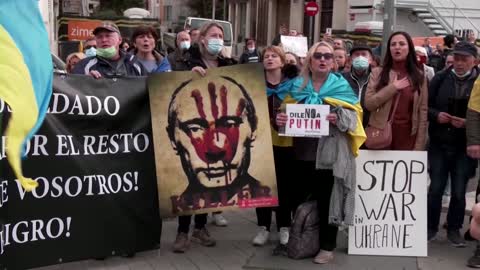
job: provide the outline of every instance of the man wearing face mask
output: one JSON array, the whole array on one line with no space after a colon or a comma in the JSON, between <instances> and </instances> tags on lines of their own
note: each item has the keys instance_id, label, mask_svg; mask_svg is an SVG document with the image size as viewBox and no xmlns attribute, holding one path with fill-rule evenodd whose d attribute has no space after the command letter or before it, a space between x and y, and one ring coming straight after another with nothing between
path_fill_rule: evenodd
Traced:
<instances>
[{"instance_id":1,"label":"man wearing face mask","mask_svg":"<svg viewBox=\"0 0 480 270\"><path fill-rule=\"evenodd\" d=\"M189 50L191 46L191 39L190 34L186 31L180 31L176 36L176 48L174 52L169 54L167 57L173 71L185 70L189 69L185 66L185 52Z\"/></svg>"},{"instance_id":2,"label":"man wearing face mask","mask_svg":"<svg viewBox=\"0 0 480 270\"><path fill-rule=\"evenodd\" d=\"M465 127L467 107L473 87L480 71L475 65L475 60L477 56L477 50L474 45L467 42L458 42L453 49L453 55L454 59L452 67L437 73L433 78L429 87L428 115L429 119L429 135L430 141L428 149L431 182L428 193L428 240L434 239L438 231L442 206L442 198L447 181L450 174L451 186L451 197L447 217L447 238L454 247L465 247L465 242L460 233L464 220L466 202L465 198L467 183L476 165L475 161L467 156L466 135Z\"/></svg>"},{"instance_id":3,"label":"man wearing face mask","mask_svg":"<svg viewBox=\"0 0 480 270\"><path fill-rule=\"evenodd\" d=\"M245 41L246 46L245 47L245 52L241 55L239 63L241 64L248 63L255 63L259 62L261 57L256 48L256 43L255 39L251 38L247 38Z\"/></svg>"},{"instance_id":4,"label":"man wearing face mask","mask_svg":"<svg viewBox=\"0 0 480 270\"><path fill-rule=\"evenodd\" d=\"M96 49L97 47L95 38L91 37L93 38L88 38L88 39L84 41L83 45L83 49L86 56L87 57L97 56L96 55Z\"/></svg>"},{"instance_id":5,"label":"man wearing face mask","mask_svg":"<svg viewBox=\"0 0 480 270\"><path fill-rule=\"evenodd\" d=\"M361 105L363 109L363 124L365 127L368 122L369 116L369 111L365 109L364 100L365 94L370 76L371 69L370 67L373 57L372 49L368 46L363 44L356 44L350 51L350 55L352 63L351 71L341 73L344 77L349 83L352 88L359 98Z\"/></svg>"},{"instance_id":6,"label":"man wearing face mask","mask_svg":"<svg viewBox=\"0 0 480 270\"><path fill-rule=\"evenodd\" d=\"M82 74L91 76L97 79L104 77L131 76L146 76L147 72L141 63L139 63L137 59L128 57L119 47L122 41L119 29L113 22L105 21L99 26L95 28L93 32L96 41L97 47L95 56L88 57L79 62L75 67L72 73L75 74Z\"/></svg>"}]
</instances>

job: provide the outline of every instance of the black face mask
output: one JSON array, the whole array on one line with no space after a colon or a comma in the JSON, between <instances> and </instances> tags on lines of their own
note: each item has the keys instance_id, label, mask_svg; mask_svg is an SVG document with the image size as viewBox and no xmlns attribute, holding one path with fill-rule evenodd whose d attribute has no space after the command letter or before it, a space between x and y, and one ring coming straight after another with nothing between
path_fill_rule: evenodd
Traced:
<instances>
[{"instance_id":1,"label":"black face mask","mask_svg":"<svg viewBox=\"0 0 480 270\"><path fill-rule=\"evenodd\" d=\"M285 64L283 68L282 69L284 76L291 79L292 78L294 78L298 76L299 70L297 66L292 64Z\"/></svg>"}]
</instances>

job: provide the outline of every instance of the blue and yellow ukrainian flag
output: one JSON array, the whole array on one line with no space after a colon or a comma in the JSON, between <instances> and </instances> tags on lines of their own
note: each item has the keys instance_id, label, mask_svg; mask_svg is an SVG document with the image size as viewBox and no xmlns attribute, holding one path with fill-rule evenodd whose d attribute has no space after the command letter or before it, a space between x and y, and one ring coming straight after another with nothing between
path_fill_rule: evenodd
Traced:
<instances>
[{"instance_id":1,"label":"blue and yellow ukrainian flag","mask_svg":"<svg viewBox=\"0 0 480 270\"><path fill-rule=\"evenodd\" d=\"M10 164L17 178L25 190L31 190L36 187L37 182L23 176L21 161L22 152L24 143L37 131L45 117L47 109L52 92L53 68L49 45L48 36L40 13L38 0L0 0L0 98L11 107L12 113L5 134L6 138L6 153Z\"/></svg>"}]
</instances>

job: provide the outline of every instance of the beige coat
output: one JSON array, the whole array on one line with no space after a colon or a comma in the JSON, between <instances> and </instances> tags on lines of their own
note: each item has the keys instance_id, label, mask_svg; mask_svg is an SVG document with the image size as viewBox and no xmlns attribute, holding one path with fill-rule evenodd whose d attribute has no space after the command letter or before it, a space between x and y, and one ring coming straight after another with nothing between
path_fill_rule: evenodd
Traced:
<instances>
[{"instance_id":1,"label":"beige coat","mask_svg":"<svg viewBox=\"0 0 480 270\"><path fill-rule=\"evenodd\" d=\"M381 129L384 128L388 120L389 114L391 110L392 102L395 95L398 91L393 84L394 72L390 71L389 79L389 84L377 92L376 87L380 80L381 68L377 68L372 71L365 96L365 108L371 112L368 125ZM428 94L427 79L425 79L420 90L414 92L414 104L412 116L412 126L411 135L416 135L415 148L411 150L421 151L425 150L427 133Z\"/></svg>"}]
</instances>

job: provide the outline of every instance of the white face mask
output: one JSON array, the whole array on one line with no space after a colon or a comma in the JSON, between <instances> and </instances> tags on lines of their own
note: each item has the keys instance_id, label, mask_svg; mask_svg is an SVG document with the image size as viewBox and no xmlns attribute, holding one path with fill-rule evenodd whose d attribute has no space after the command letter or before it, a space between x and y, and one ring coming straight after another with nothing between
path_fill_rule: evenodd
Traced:
<instances>
[{"instance_id":1,"label":"white face mask","mask_svg":"<svg viewBox=\"0 0 480 270\"><path fill-rule=\"evenodd\" d=\"M92 47L90 48L85 51L85 55L88 57L96 56L96 48L94 47Z\"/></svg>"},{"instance_id":2,"label":"white face mask","mask_svg":"<svg viewBox=\"0 0 480 270\"><path fill-rule=\"evenodd\" d=\"M456 69L452 69L452 73L456 76L461 79L468 77L471 73L471 70L470 70L462 75L457 74L455 70Z\"/></svg>"},{"instance_id":3,"label":"white face mask","mask_svg":"<svg viewBox=\"0 0 480 270\"><path fill-rule=\"evenodd\" d=\"M253 53L255 51L255 47L247 47L249 53Z\"/></svg>"},{"instance_id":4,"label":"white face mask","mask_svg":"<svg viewBox=\"0 0 480 270\"><path fill-rule=\"evenodd\" d=\"M190 41L184 41L180 42L180 49L184 50L188 50L189 49L191 45Z\"/></svg>"},{"instance_id":5,"label":"white face mask","mask_svg":"<svg viewBox=\"0 0 480 270\"><path fill-rule=\"evenodd\" d=\"M212 55L217 55L222 51L223 47L223 40L221 39L209 39L207 42L207 51Z\"/></svg>"}]
</instances>

